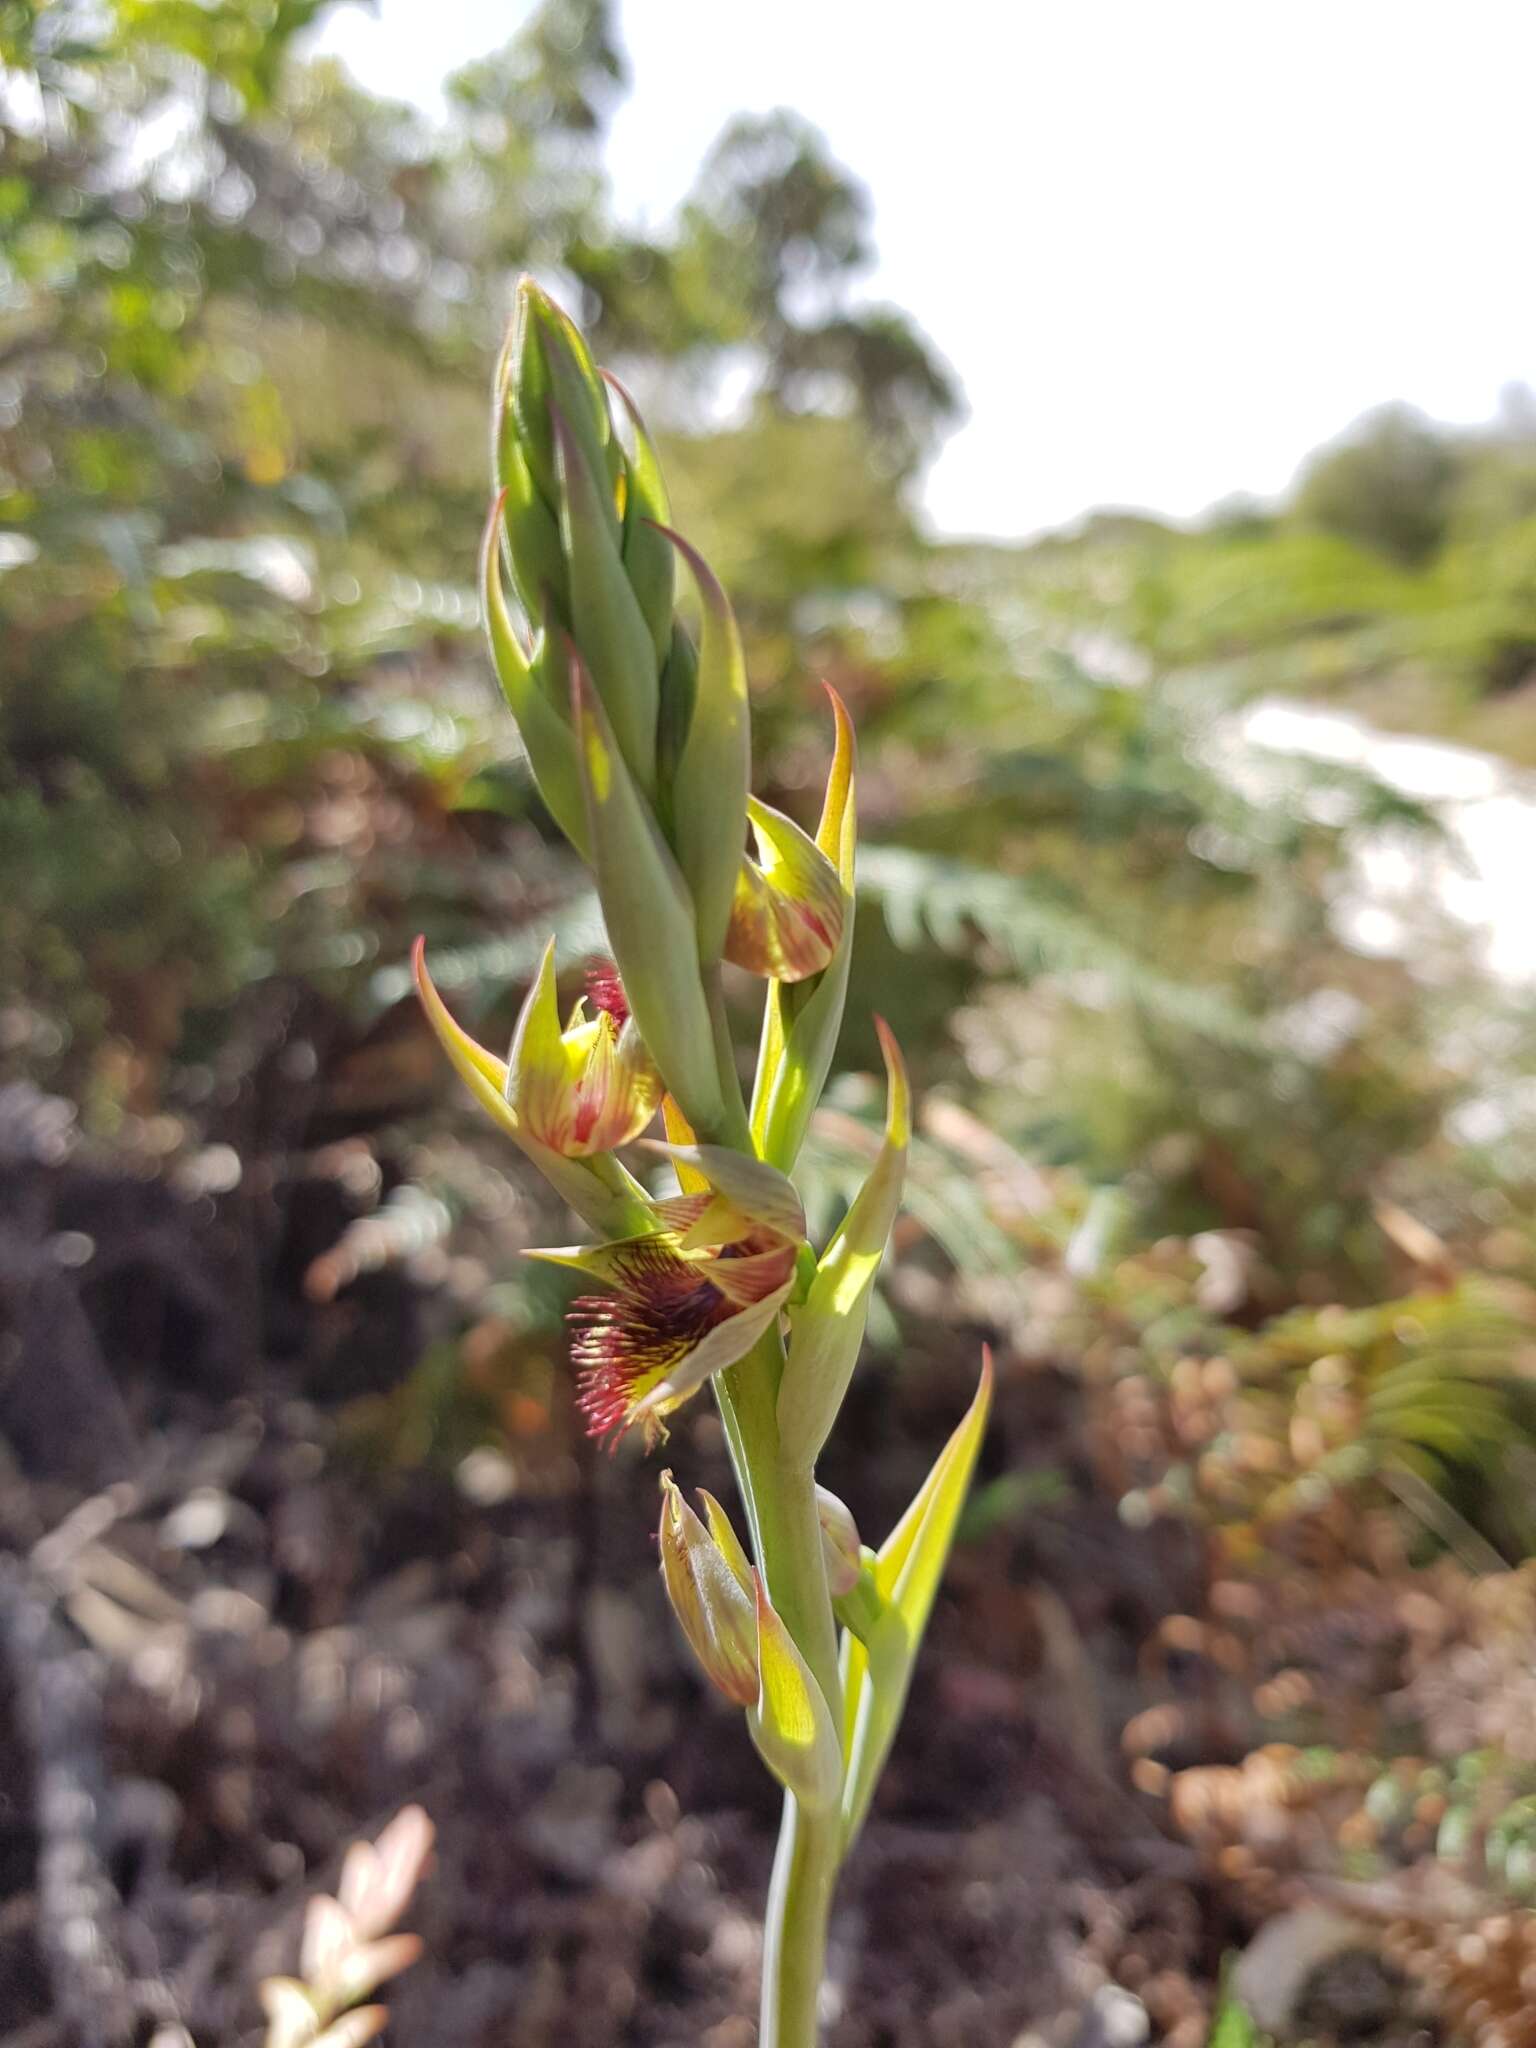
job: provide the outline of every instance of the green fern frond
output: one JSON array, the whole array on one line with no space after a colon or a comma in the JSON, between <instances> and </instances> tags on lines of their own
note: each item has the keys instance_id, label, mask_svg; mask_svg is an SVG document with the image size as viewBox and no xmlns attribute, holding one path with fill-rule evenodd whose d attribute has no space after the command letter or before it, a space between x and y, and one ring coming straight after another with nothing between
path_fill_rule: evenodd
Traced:
<instances>
[{"instance_id":1,"label":"green fern frond","mask_svg":"<svg viewBox=\"0 0 1536 2048\"><path fill-rule=\"evenodd\" d=\"M894 943L903 951L918 952L931 948L963 958L983 946L992 950L1012 973L1027 978L1046 973L1090 972L1108 982L1118 1000L1143 1009L1193 1035L1212 1039L1234 1050L1265 1053L1274 1051L1266 1026L1218 990L1172 977L1135 955L1084 913L1024 881L935 854L894 846L874 846L861 855L860 886L865 896L879 903Z\"/></svg>"}]
</instances>

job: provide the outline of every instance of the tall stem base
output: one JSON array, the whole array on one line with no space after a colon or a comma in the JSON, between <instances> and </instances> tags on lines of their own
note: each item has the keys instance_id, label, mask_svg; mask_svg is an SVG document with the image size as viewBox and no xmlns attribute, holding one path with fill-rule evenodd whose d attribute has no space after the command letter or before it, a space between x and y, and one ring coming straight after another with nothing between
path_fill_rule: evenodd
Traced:
<instances>
[{"instance_id":1,"label":"tall stem base","mask_svg":"<svg viewBox=\"0 0 1536 2048\"><path fill-rule=\"evenodd\" d=\"M787 1795L766 1910L759 2048L815 2048L819 2038L819 2003L824 1971L829 1914L841 1849L840 1816L835 1812L820 1817L806 1814L791 1795Z\"/></svg>"}]
</instances>

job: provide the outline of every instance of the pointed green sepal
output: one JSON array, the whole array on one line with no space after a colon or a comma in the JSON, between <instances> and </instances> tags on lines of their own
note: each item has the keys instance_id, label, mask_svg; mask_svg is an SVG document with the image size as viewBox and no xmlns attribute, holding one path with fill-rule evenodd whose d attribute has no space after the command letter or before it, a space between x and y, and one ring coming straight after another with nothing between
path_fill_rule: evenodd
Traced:
<instances>
[{"instance_id":1,"label":"pointed green sepal","mask_svg":"<svg viewBox=\"0 0 1536 2048\"><path fill-rule=\"evenodd\" d=\"M617 401L630 431L631 446L625 453L622 555L625 569L650 630L658 662L664 660L671 646L674 620L675 568L672 548L659 532L672 517L660 459L632 397L615 376L605 370L599 373Z\"/></svg>"},{"instance_id":2,"label":"pointed green sepal","mask_svg":"<svg viewBox=\"0 0 1536 2048\"><path fill-rule=\"evenodd\" d=\"M726 948L743 869L742 849L749 811L750 720L745 658L734 614L724 591L703 557L686 540L666 526L656 529L682 556L694 579L702 604L702 631L693 680L691 710L671 784L672 841L696 906L701 960L708 966L717 962Z\"/></svg>"},{"instance_id":3,"label":"pointed green sepal","mask_svg":"<svg viewBox=\"0 0 1536 2048\"><path fill-rule=\"evenodd\" d=\"M748 1595L752 1596L752 1576L750 1563L726 1512L717 1499L705 1489L698 1488L698 1496L704 1505L709 1531L737 1582Z\"/></svg>"},{"instance_id":4,"label":"pointed green sepal","mask_svg":"<svg viewBox=\"0 0 1536 2048\"><path fill-rule=\"evenodd\" d=\"M854 923L856 813L856 744L851 720L837 692L825 684L834 715L837 739L815 843L836 869L844 900L841 940L827 968L809 981L793 984L769 982L751 1121L757 1152L786 1172L791 1171L828 1073L840 1031L851 957Z\"/></svg>"},{"instance_id":5,"label":"pointed green sepal","mask_svg":"<svg viewBox=\"0 0 1536 2048\"><path fill-rule=\"evenodd\" d=\"M990 1409L994 1375L990 1352L984 1352L981 1381L968 1411L944 1447L919 1492L875 1558L873 1594L884 1605L864 1642L849 1631L842 1644L843 1732L846 1768L842 1807L845 1852L861 1827L899 1724L914 1665L978 1457Z\"/></svg>"},{"instance_id":6,"label":"pointed green sepal","mask_svg":"<svg viewBox=\"0 0 1536 2048\"><path fill-rule=\"evenodd\" d=\"M755 1744L772 1773L808 1813L825 1813L835 1808L842 1786L842 1759L838 1735L828 1703L784 1623L769 1603L760 1574L753 1572L760 1690L747 1719Z\"/></svg>"},{"instance_id":7,"label":"pointed green sepal","mask_svg":"<svg viewBox=\"0 0 1536 2048\"><path fill-rule=\"evenodd\" d=\"M864 1336L871 1292L900 1202L910 1137L910 1097L905 1067L897 1043L882 1019L875 1019L887 1072L887 1105L883 1146L866 1180L820 1260L804 1304L791 1310L791 1342L777 1402L781 1455L791 1465L807 1469L814 1466L844 1400Z\"/></svg>"}]
</instances>

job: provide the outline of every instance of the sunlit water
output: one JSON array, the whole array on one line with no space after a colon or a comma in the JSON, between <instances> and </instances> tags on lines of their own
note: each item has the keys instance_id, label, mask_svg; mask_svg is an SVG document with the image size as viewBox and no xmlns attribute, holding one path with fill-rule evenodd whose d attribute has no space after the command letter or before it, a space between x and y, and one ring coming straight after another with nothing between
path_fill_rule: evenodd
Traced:
<instances>
[{"instance_id":1,"label":"sunlit water","mask_svg":"<svg viewBox=\"0 0 1536 2048\"><path fill-rule=\"evenodd\" d=\"M1334 907L1341 935L1359 950L1381 955L1401 955L1416 945L1426 907L1432 906L1466 929L1484 966L1499 981L1516 987L1536 984L1536 779L1480 752L1439 740L1385 734L1355 716L1284 698L1268 698L1250 705L1236 721L1241 740L1253 747L1325 761L1367 772L1404 796L1427 804L1443 824L1446 843L1438 848L1389 830L1356 834L1353 885Z\"/></svg>"}]
</instances>

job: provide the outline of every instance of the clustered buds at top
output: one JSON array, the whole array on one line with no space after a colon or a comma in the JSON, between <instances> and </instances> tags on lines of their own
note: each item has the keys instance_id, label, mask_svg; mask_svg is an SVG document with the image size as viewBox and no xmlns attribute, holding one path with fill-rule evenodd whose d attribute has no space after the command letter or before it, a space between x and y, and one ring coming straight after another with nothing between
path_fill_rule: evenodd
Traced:
<instances>
[{"instance_id":1,"label":"clustered buds at top","mask_svg":"<svg viewBox=\"0 0 1536 2048\"><path fill-rule=\"evenodd\" d=\"M648 1234L592 1246L529 1253L596 1279L607 1291L580 1297L571 1305L572 1357L578 1371L578 1403L593 1436L615 1439L639 1422L649 1442L665 1435L664 1418L722 1369L737 1362L776 1320L793 1286L805 1221L798 1197L788 1180L763 1163L714 1147L659 1146L707 1187L652 1204Z\"/></svg>"},{"instance_id":2,"label":"clustered buds at top","mask_svg":"<svg viewBox=\"0 0 1536 2048\"><path fill-rule=\"evenodd\" d=\"M610 939L644 1041L695 1128L707 1137L722 1134L725 1114L704 981L722 956L742 859L751 754L745 668L731 606L702 559L672 531L659 462L640 416L622 387L598 374L579 331L538 287L524 279L494 385L493 444L499 486L481 559L482 600L493 660L521 732L530 767L552 814L594 872ZM674 615L675 559L682 553L703 600L703 633L697 649ZM521 620L515 619L502 573L506 564Z\"/></svg>"}]
</instances>

